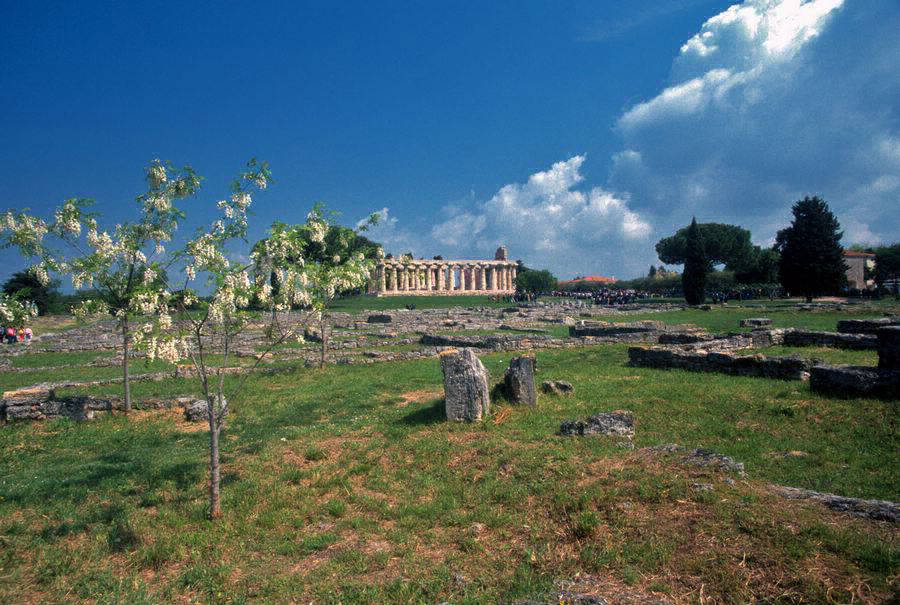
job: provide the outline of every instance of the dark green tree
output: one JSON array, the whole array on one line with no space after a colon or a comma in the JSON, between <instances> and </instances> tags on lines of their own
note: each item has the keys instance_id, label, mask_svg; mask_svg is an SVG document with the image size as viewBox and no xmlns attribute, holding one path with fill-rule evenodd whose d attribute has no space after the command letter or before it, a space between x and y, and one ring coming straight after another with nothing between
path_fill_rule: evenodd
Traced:
<instances>
[{"instance_id":1,"label":"dark green tree","mask_svg":"<svg viewBox=\"0 0 900 605\"><path fill-rule=\"evenodd\" d=\"M777 233L775 249L780 253L779 268L779 281L787 292L804 296L810 303L814 297L838 293L846 284L846 266L843 259L843 248L840 243L842 236L839 223L824 200L816 196L811 198L807 196L795 203L792 208L794 218L790 226Z\"/></svg>"},{"instance_id":2,"label":"dark green tree","mask_svg":"<svg viewBox=\"0 0 900 605\"><path fill-rule=\"evenodd\" d=\"M751 232L736 225L713 223L698 224L699 233L702 237L707 258L712 265L724 264L728 270L736 270L747 263L752 256L754 251L751 241ZM656 245L656 249L659 259L667 264L683 264L687 261L688 226L677 231L674 235L660 240Z\"/></svg>"},{"instance_id":3,"label":"dark green tree","mask_svg":"<svg viewBox=\"0 0 900 605\"><path fill-rule=\"evenodd\" d=\"M769 248L762 248L758 246L753 246L753 250L746 262L739 266L734 268L735 282L742 284L773 284L778 282L778 266L780 255L776 250Z\"/></svg>"},{"instance_id":4,"label":"dark green tree","mask_svg":"<svg viewBox=\"0 0 900 605\"><path fill-rule=\"evenodd\" d=\"M63 312L61 303L62 297L58 290L59 280L54 280L46 285L42 284L31 272L21 271L13 274L3 285L3 293L21 300L26 300L34 302L38 309L40 315Z\"/></svg>"},{"instance_id":5,"label":"dark green tree","mask_svg":"<svg viewBox=\"0 0 900 605\"><path fill-rule=\"evenodd\" d=\"M888 288L896 297L900 298L900 243L896 243L892 245L875 248L876 260L874 272L874 279L877 285L882 288Z\"/></svg>"},{"instance_id":6,"label":"dark green tree","mask_svg":"<svg viewBox=\"0 0 900 605\"><path fill-rule=\"evenodd\" d=\"M705 299L705 291L707 275L712 270L712 264L707 256L703 234L694 217L686 233L686 244L684 261L684 270L682 276L682 285L686 301L691 305L697 305L703 303Z\"/></svg>"},{"instance_id":7,"label":"dark green tree","mask_svg":"<svg viewBox=\"0 0 900 605\"><path fill-rule=\"evenodd\" d=\"M516 286L518 290L535 295L553 291L556 287L558 283L557 278L551 274L548 270L536 270L524 268L526 269L517 272L516 279Z\"/></svg>"},{"instance_id":8,"label":"dark green tree","mask_svg":"<svg viewBox=\"0 0 900 605\"><path fill-rule=\"evenodd\" d=\"M651 264L648 274L648 278L652 278L656 277L657 271L657 270L656 266L652 265Z\"/></svg>"}]
</instances>

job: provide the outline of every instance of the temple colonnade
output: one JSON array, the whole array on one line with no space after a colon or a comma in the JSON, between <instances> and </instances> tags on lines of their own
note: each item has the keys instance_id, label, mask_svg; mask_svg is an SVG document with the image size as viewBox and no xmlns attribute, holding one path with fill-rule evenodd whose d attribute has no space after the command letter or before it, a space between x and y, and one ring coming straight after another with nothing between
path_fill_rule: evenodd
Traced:
<instances>
[{"instance_id":1,"label":"temple colonnade","mask_svg":"<svg viewBox=\"0 0 900 605\"><path fill-rule=\"evenodd\" d=\"M414 295L427 296L477 294L514 294L517 263L506 260L427 260L386 259L379 262L372 274L368 290L370 294L378 296Z\"/></svg>"}]
</instances>

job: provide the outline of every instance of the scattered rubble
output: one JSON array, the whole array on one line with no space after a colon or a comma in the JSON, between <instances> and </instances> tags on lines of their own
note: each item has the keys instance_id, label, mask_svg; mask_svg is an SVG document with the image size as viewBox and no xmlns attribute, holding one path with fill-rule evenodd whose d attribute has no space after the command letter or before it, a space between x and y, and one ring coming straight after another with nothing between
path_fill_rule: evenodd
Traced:
<instances>
[{"instance_id":1,"label":"scattered rubble","mask_svg":"<svg viewBox=\"0 0 900 605\"><path fill-rule=\"evenodd\" d=\"M893 523L900 521L900 505L889 501L869 499L850 498L798 488L774 485L770 485L771 490L782 497L793 499L808 499L820 502L830 509L835 511L863 517L873 520L886 521Z\"/></svg>"}]
</instances>

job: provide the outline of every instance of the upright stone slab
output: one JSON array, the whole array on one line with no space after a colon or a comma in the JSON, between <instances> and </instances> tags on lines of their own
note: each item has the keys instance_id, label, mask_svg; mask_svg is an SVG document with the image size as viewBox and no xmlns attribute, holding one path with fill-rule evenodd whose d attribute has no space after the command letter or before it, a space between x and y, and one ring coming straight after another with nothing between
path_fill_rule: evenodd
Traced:
<instances>
[{"instance_id":1,"label":"upright stone slab","mask_svg":"<svg viewBox=\"0 0 900 605\"><path fill-rule=\"evenodd\" d=\"M533 356L526 355L512 358L509 367L504 374L504 381L507 394L513 402L533 406L537 405L537 395L534 382L535 360Z\"/></svg>"},{"instance_id":2,"label":"upright stone slab","mask_svg":"<svg viewBox=\"0 0 900 605\"><path fill-rule=\"evenodd\" d=\"M441 369L444 377L445 409L448 420L472 422L479 421L489 414L490 406L488 375L482 363L471 349L445 351L440 354Z\"/></svg>"},{"instance_id":3,"label":"upright stone slab","mask_svg":"<svg viewBox=\"0 0 900 605\"><path fill-rule=\"evenodd\" d=\"M877 332L878 341L879 369L890 370L900 370L900 326L893 326L889 327L882 327Z\"/></svg>"}]
</instances>

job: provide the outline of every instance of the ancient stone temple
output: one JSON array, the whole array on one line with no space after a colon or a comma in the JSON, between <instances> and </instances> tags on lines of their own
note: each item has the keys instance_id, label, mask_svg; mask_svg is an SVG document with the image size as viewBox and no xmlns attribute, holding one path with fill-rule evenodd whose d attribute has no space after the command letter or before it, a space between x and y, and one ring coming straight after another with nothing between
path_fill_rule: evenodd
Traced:
<instances>
[{"instance_id":1,"label":"ancient stone temple","mask_svg":"<svg viewBox=\"0 0 900 605\"><path fill-rule=\"evenodd\" d=\"M490 295L515 293L517 262L509 261L506 247L500 246L495 255L495 260L436 260L384 259L377 264L369 283L368 293L377 296L440 296L481 294Z\"/></svg>"}]
</instances>

